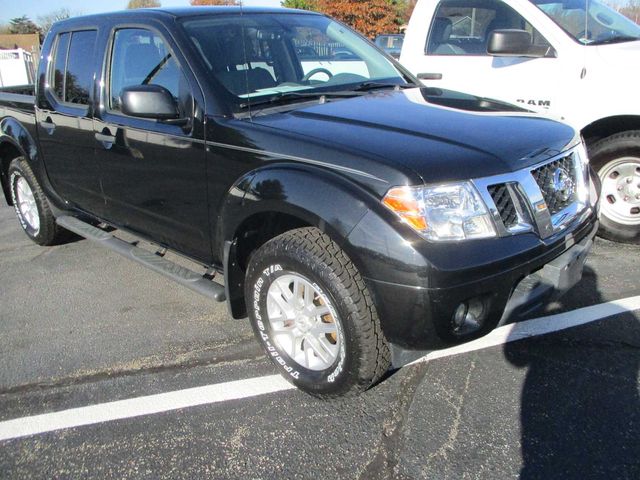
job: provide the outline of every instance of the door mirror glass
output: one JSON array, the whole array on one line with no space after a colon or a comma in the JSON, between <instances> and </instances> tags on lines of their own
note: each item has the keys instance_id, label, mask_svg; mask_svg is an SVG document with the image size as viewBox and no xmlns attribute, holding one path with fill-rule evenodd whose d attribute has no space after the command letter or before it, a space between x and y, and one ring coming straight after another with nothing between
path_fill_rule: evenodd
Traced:
<instances>
[{"instance_id":1,"label":"door mirror glass","mask_svg":"<svg viewBox=\"0 0 640 480\"><path fill-rule=\"evenodd\" d=\"M122 111L125 115L136 117L163 120L177 119L179 116L179 111L175 100L171 93L165 88L158 85L151 84L149 85L140 85L125 87L122 91L120 98Z\"/></svg>"}]
</instances>

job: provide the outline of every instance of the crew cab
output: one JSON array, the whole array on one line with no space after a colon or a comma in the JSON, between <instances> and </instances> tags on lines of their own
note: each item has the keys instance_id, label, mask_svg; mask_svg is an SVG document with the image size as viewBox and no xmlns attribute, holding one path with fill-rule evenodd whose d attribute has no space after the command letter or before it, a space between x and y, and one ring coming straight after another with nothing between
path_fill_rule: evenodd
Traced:
<instances>
[{"instance_id":1,"label":"crew cab","mask_svg":"<svg viewBox=\"0 0 640 480\"><path fill-rule=\"evenodd\" d=\"M452 89L516 104L570 124L583 136L593 166L602 181L601 235L612 240L629 243L640 243L640 98L638 94L640 46L640 26L598 0L419 0L410 20L400 58L401 63L430 87Z\"/></svg>"},{"instance_id":2,"label":"crew cab","mask_svg":"<svg viewBox=\"0 0 640 480\"><path fill-rule=\"evenodd\" d=\"M34 95L0 93L0 168L3 191L27 235L41 246L64 242L71 230L218 302L226 301L232 318L249 318L259 342L280 372L301 389L321 398L360 392L378 381L392 364L401 366L422 351L476 338L502 323L515 320L578 282L597 227L598 192L580 136L569 126L533 115L517 107L454 92L423 88L412 75L359 34L323 15L292 10L224 7L216 8L155 9L82 17L56 23L45 40ZM187 258L189 267L171 260L173 254ZM130 234L155 246L126 241Z\"/></svg>"}]
</instances>

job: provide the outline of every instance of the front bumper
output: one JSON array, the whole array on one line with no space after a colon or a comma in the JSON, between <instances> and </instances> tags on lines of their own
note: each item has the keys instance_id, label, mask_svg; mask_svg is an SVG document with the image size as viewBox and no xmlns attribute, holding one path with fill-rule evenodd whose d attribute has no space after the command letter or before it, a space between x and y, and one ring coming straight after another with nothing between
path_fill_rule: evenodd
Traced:
<instances>
[{"instance_id":1,"label":"front bumper","mask_svg":"<svg viewBox=\"0 0 640 480\"><path fill-rule=\"evenodd\" d=\"M404 285L367 278L367 282L375 296L385 335L392 345L393 360L394 366L400 366L420 356L421 351L440 348L481 336L499 325L521 319L546 303L561 296L581 279L583 267L598 227L598 223L595 212L591 212L588 218L575 228L556 239L537 252L537 256L511 265L507 268L486 268L484 277L473 276L471 281L448 288L440 287L434 288ZM462 302L481 301L483 321L481 328L470 334L457 335L454 331L454 314Z\"/></svg>"}]
</instances>

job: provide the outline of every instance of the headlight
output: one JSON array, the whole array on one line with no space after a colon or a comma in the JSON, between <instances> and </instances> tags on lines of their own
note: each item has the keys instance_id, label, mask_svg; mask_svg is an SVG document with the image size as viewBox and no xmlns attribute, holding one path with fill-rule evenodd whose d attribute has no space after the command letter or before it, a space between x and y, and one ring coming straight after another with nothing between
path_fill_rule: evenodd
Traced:
<instances>
[{"instance_id":1,"label":"headlight","mask_svg":"<svg viewBox=\"0 0 640 480\"><path fill-rule=\"evenodd\" d=\"M435 186L407 187L395 187L390 189L381 202L426 239L436 241L456 241L468 239L496 237L496 232L488 212L484 204L474 186L468 182Z\"/></svg>"}]
</instances>

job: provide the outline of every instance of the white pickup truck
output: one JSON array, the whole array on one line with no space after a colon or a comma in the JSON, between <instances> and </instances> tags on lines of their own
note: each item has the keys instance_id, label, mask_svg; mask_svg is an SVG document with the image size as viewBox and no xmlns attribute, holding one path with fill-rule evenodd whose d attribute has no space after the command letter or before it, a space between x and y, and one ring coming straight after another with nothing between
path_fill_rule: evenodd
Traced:
<instances>
[{"instance_id":1,"label":"white pickup truck","mask_svg":"<svg viewBox=\"0 0 640 480\"><path fill-rule=\"evenodd\" d=\"M640 26L597 0L419 0L410 21L399 61L428 86L460 91L519 104L531 110L544 113L568 123L582 133L588 147L592 164L603 182L600 235L618 241L640 244Z\"/></svg>"}]
</instances>

